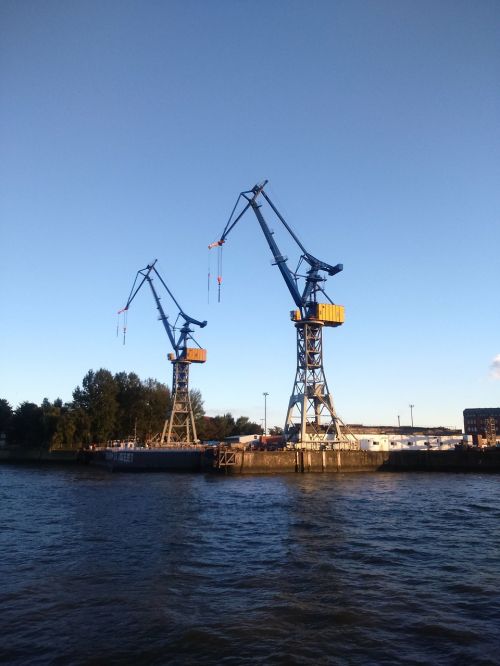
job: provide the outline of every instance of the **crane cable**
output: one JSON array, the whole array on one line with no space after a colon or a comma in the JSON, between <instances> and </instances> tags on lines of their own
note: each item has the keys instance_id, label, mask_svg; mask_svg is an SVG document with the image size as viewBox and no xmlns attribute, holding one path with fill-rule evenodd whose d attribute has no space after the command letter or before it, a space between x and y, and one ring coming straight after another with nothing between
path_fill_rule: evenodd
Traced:
<instances>
[{"instance_id":1,"label":"crane cable","mask_svg":"<svg viewBox=\"0 0 500 666\"><path fill-rule=\"evenodd\" d=\"M217 273L218 295L218 302L220 302L220 298L222 279L222 270L223 260L222 252L223 240L221 241L217 241L213 243L208 246L208 282L207 286L208 290L208 303L210 303L210 292L211 270L210 250L217 246L218 250L217 261Z\"/></svg>"},{"instance_id":2,"label":"crane cable","mask_svg":"<svg viewBox=\"0 0 500 666\"><path fill-rule=\"evenodd\" d=\"M220 304L220 298L222 279L222 252L223 246L219 244L218 249L218 274L217 278L218 286L218 301Z\"/></svg>"},{"instance_id":3,"label":"crane cable","mask_svg":"<svg viewBox=\"0 0 500 666\"><path fill-rule=\"evenodd\" d=\"M123 314L123 345L125 345L126 334L127 324L127 320L128 308L126 307L118 311L117 316L117 324L116 333L117 337L119 336L119 332L121 315Z\"/></svg>"},{"instance_id":4,"label":"crane cable","mask_svg":"<svg viewBox=\"0 0 500 666\"><path fill-rule=\"evenodd\" d=\"M126 340L127 320L128 310L127 308L124 312L123 327L123 345L125 345Z\"/></svg>"},{"instance_id":5,"label":"crane cable","mask_svg":"<svg viewBox=\"0 0 500 666\"><path fill-rule=\"evenodd\" d=\"M208 248L208 270L207 291L207 303L210 304L210 290L211 270L211 257L210 248Z\"/></svg>"}]
</instances>

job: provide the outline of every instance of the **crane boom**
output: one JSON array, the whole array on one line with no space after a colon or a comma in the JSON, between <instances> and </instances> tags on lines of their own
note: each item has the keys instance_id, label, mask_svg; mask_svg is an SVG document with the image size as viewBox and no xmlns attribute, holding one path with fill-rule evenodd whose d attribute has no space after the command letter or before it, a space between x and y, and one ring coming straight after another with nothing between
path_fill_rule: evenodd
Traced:
<instances>
[{"instance_id":1,"label":"crane boom","mask_svg":"<svg viewBox=\"0 0 500 666\"><path fill-rule=\"evenodd\" d=\"M268 181L266 180L247 191L241 192L232 211L229 219L219 240L209 245L210 248L223 245L228 235L250 207L254 212L274 258L274 264L277 265L295 304L303 317L317 317L317 295L319 291L324 292L320 284L327 279L319 274L322 272L332 276L343 270L343 264L331 265L318 259L308 252L302 243L278 210L264 189ZM261 194L272 210L301 250L301 261L305 261L309 266L305 280L304 289L300 291L298 285L299 274L291 270L288 265L288 257L282 254L274 238L274 233L269 227L261 211L261 206L257 200ZM245 199L247 203L238 215L233 219L235 213L241 198Z\"/></svg>"},{"instance_id":2,"label":"crane boom","mask_svg":"<svg viewBox=\"0 0 500 666\"><path fill-rule=\"evenodd\" d=\"M283 277L292 297L298 308L302 308L302 298L297 286L296 278L288 266L287 262L288 258L282 254L276 242L273 237L273 233L269 228L262 214L259 206L256 200L258 195L263 191L264 184L255 187L253 191L254 195L249 202L262 230L273 255L275 265L277 265Z\"/></svg>"},{"instance_id":3,"label":"crane boom","mask_svg":"<svg viewBox=\"0 0 500 666\"><path fill-rule=\"evenodd\" d=\"M207 325L207 321L200 321L186 314L156 268L156 258L152 263L147 265L144 269L140 269L137 273L125 307L119 311L119 314L127 311L144 283L147 281L151 289L161 320L177 358L179 358L185 349L188 339L192 339L195 344L198 344L191 335L192 331L189 325L195 325L203 329ZM175 338L175 331L163 309L160 298L155 288L151 277L151 273L155 274L177 307L179 312L179 316L184 320L184 324L180 327L179 337ZM142 279L136 288L138 277L142 275Z\"/></svg>"},{"instance_id":4,"label":"crane boom","mask_svg":"<svg viewBox=\"0 0 500 666\"><path fill-rule=\"evenodd\" d=\"M160 316L159 318L162 322L170 341L173 348L176 349L176 342L172 328L168 320L168 316L164 312L159 296L154 287L152 279L148 275L147 279L157 306Z\"/></svg>"}]
</instances>

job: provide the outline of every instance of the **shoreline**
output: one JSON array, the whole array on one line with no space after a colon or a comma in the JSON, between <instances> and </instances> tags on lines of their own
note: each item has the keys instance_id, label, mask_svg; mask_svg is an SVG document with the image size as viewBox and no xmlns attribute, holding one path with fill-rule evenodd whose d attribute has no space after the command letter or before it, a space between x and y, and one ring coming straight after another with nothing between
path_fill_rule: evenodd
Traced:
<instances>
[{"instance_id":1,"label":"shoreline","mask_svg":"<svg viewBox=\"0 0 500 666\"><path fill-rule=\"evenodd\" d=\"M0 463L13 464L46 465L61 464L98 466L112 471L147 472L162 471L166 472L181 471L195 473L238 474L243 475L256 474L324 473L373 472L451 472L462 473L473 472L500 473L500 448L472 448L437 451L407 451L325 450L321 451L305 450L240 450L223 447L208 447L173 451L166 449L141 449L111 450L108 455L103 451L20 449L0 449Z\"/></svg>"}]
</instances>

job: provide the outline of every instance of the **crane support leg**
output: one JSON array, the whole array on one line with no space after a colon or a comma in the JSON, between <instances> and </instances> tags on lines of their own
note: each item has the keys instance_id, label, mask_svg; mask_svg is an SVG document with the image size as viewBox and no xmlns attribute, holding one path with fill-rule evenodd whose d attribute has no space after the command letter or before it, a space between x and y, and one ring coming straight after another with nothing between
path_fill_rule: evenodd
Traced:
<instances>
[{"instance_id":1,"label":"crane support leg","mask_svg":"<svg viewBox=\"0 0 500 666\"><path fill-rule=\"evenodd\" d=\"M297 369L292 394L290 398L286 422L284 431L288 441L293 442L297 448L318 448L325 445L337 448L358 448L357 441L350 439L341 427L344 425L335 412L332 396L329 392L323 367L322 341L323 323L319 321L303 320L295 324L297 332Z\"/></svg>"},{"instance_id":2,"label":"crane support leg","mask_svg":"<svg viewBox=\"0 0 500 666\"><path fill-rule=\"evenodd\" d=\"M194 417L189 392L189 369L190 363L182 360L173 360L172 399L172 408L164 426L161 438L161 443L194 443L197 439Z\"/></svg>"}]
</instances>

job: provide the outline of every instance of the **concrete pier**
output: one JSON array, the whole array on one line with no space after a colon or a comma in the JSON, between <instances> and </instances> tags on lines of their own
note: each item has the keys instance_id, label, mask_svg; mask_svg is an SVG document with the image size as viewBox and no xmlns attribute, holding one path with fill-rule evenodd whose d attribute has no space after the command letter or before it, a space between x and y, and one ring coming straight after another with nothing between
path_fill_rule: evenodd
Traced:
<instances>
[{"instance_id":1,"label":"concrete pier","mask_svg":"<svg viewBox=\"0 0 500 666\"><path fill-rule=\"evenodd\" d=\"M419 471L466 472L500 472L500 449L458 449L445 451L367 451L355 450L351 451L335 450L314 451L302 450L268 451L220 451L208 452L204 457L204 470L230 474L299 473L322 473L394 471L414 472Z\"/></svg>"}]
</instances>

